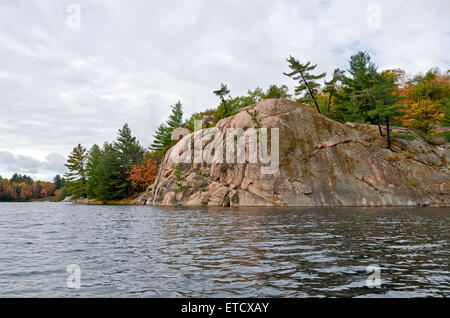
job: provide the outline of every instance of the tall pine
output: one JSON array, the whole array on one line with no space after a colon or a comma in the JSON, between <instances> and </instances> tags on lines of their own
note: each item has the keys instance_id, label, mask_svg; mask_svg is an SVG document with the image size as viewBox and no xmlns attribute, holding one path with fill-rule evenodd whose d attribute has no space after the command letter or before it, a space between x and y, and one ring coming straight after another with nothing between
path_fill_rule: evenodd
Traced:
<instances>
[{"instance_id":1,"label":"tall pine","mask_svg":"<svg viewBox=\"0 0 450 318\"><path fill-rule=\"evenodd\" d=\"M120 174L118 177L118 182L116 190L115 196L120 197L125 197L129 196L130 192L131 185L130 181L127 181L127 171L136 164L141 163L144 157L144 149L140 144L136 137L132 136L131 130L127 123L119 131L117 139L113 145L117 153L117 158L120 164Z\"/></svg>"},{"instance_id":2,"label":"tall pine","mask_svg":"<svg viewBox=\"0 0 450 318\"><path fill-rule=\"evenodd\" d=\"M77 198L86 197L86 164L88 156L86 149L79 144L78 146L74 148L72 152L69 156L66 164L65 165L69 171L65 173L65 177L67 181L68 190L72 197L73 198Z\"/></svg>"},{"instance_id":3,"label":"tall pine","mask_svg":"<svg viewBox=\"0 0 450 318\"><path fill-rule=\"evenodd\" d=\"M312 101L316 107L317 111L321 114L321 111L316 98L317 91L320 86L320 84L316 81L323 78L327 75L324 73L318 75L314 75L309 72L312 71L318 66L316 65L312 65L309 61L305 64L300 63L299 60L295 59L295 58L291 56L285 60L289 63L289 67L292 71L289 73L284 73L284 75L290 77L299 82L299 86L295 87L295 95L302 97L297 101L302 102L310 103Z\"/></svg>"},{"instance_id":4,"label":"tall pine","mask_svg":"<svg viewBox=\"0 0 450 318\"><path fill-rule=\"evenodd\" d=\"M344 121L361 122L367 122L379 124L379 119L376 115L372 117L369 113L370 111L375 109L376 98L373 94L373 88L376 83L375 78L377 71L376 65L371 60L371 56L366 52L360 51L356 54L351 56L349 63L350 67L348 70L350 76L342 76L342 87L339 93L336 93L336 104L335 108L341 115L340 120Z\"/></svg>"}]
</instances>

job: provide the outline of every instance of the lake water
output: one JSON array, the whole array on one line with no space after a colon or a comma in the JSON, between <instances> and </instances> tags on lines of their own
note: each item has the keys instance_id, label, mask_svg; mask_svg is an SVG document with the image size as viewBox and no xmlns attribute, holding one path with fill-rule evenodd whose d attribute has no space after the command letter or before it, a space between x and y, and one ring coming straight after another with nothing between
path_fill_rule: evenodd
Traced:
<instances>
[{"instance_id":1,"label":"lake water","mask_svg":"<svg viewBox=\"0 0 450 318\"><path fill-rule=\"evenodd\" d=\"M64 203L0 203L0 297L312 297L397 297L450 296L449 239L449 224L450 208L383 208L272 208L218 209L164 208L141 206L89 206ZM79 289L67 288L67 265L75 264L81 268ZM368 265L377 265L380 269L381 285L369 288L366 281L373 272L367 272Z\"/></svg>"}]
</instances>

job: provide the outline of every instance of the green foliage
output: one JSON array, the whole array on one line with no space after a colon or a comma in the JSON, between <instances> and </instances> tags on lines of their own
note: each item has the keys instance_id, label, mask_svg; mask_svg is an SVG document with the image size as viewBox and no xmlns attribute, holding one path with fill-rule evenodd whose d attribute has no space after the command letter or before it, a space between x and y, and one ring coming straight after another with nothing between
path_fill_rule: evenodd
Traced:
<instances>
[{"instance_id":1,"label":"green foliage","mask_svg":"<svg viewBox=\"0 0 450 318\"><path fill-rule=\"evenodd\" d=\"M33 183L33 179L30 176L14 173L10 180L10 183L17 183L17 184L22 182L29 183Z\"/></svg>"},{"instance_id":2,"label":"green foliage","mask_svg":"<svg viewBox=\"0 0 450 318\"><path fill-rule=\"evenodd\" d=\"M55 199L56 201L60 201L64 200L67 196L69 196L68 188L65 186L61 187L63 188L58 189L55 193L56 197Z\"/></svg>"},{"instance_id":3,"label":"green foliage","mask_svg":"<svg viewBox=\"0 0 450 318\"><path fill-rule=\"evenodd\" d=\"M440 125L444 127L449 127L450 125L450 98L445 98L442 107L442 111L444 115L440 122Z\"/></svg>"},{"instance_id":4,"label":"green foliage","mask_svg":"<svg viewBox=\"0 0 450 318\"><path fill-rule=\"evenodd\" d=\"M153 141L150 148L160 159L168 148L172 143L171 135L174 129L183 126L183 116L182 105L180 101L175 104L176 105L171 106L172 110L171 114L166 122L158 127L153 137Z\"/></svg>"},{"instance_id":5,"label":"green foliage","mask_svg":"<svg viewBox=\"0 0 450 318\"><path fill-rule=\"evenodd\" d=\"M177 167L174 172L174 182L175 180L176 187L174 190L175 193L181 192L186 190L189 189L189 186L184 185L184 183L186 180L183 176L183 174L180 168L178 167Z\"/></svg>"},{"instance_id":6,"label":"green foliage","mask_svg":"<svg viewBox=\"0 0 450 318\"><path fill-rule=\"evenodd\" d=\"M410 184L411 186L416 187L418 186L418 183L414 180L412 180Z\"/></svg>"},{"instance_id":7,"label":"green foliage","mask_svg":"<svg viewBox=\"0 0 450 318\"><path fill-rule=\"evenodd\" d=\"M289 67L292 71L289 73L283 73L287 76L290 77L299 82L299 86L295 87L295 95L302 97L297 101L308 104L313 102L318 112L321 113L319 106L315 97L320 86L316 81L325 77L327 73L323 73L318 75L313 75L309 72L314 70L318 65L312 65L309 61L305 64L301 64L298 60L291 56L285 60L289 63Z\"/></svg>"},{"instance_id":8,"label":"green foliage","mask_svg":"<svg viewBox=\"0 0 450 318\"><path fill-rule=\"evenodd\" d=\"M55 189L58 190L62 188L65 184L65 179L63 178L58 174L54 177L53 182L55 185Z\"/></svg>"},{"instance_id":9,"label":"green foliage","mask_svg":"<svg viewBox=\"0 0 450 318\"><path fill-rule=\"evenodd\" d=\"M372 63L370 55L366 52L359 51L359 52L351 57L349 62L350 66L349 70L350 76L342 75L342 88L336 92L336 100L335 111L339 113L338 118L342 121L360 122L367 123L365 122L378 123L368 112L375 109L376 98L373 95L373 88L376 83L375 79L377 72L377 68L374 63Z\"/></svg>"},{"instance_id":10,"label":"green foliage","mask_svg":"<svg viewBox=\"0 0 450 318\"><path fill-rule=\"evenodd\" d=\"M323 92L328 94L329 96L327 106L327 117L330 117L331 101L332 103L333 94L335 93L338 80L339 81L341 81L344 75L345 71L341 70L338 68L334 70L332 78L330 81L325 81L325 86L323 90Z\"/></svg>"},{"instance_id":11,"label":"green foliage","mask_svg":"<svg viewBox=\"0 0 450 318\"><path fill-rule=\"evenodd\" d=\"M128 197L133 193L130 181L127 180L127 170L133 166L143 161L144 155L144 150L136 139L132 134L131 130L126 123L119 131L117 139L114 143L105 143L101 149L98 145L93 145L87 154L84 148L84 154L83 177L85 181L83 189L85 197L97 199L104 202L113 199L120 199ZM69 193L74 194L73 190L69 186ZM72 198L77 198L82 196L76 195Z\"/></svg>"},{"instance_id":12,"label":"green foliage","mask_svg":"<svg viewBox=\"0 0 450 318\"><path fill-rule=\"evenodd\" d=\"M249 114L253 123L254 123L254 127L258 129L262 127L261 124L260 120L258 119L259 111L257 110L252 111L248 110L246 110L247 114Z\"/></svg>"},{"instance_id":13,"label":"green foliage","mask_svg":"<svg viewBox=\"0 0 450 318\"><path fill-rule=\"evenodd\" d=\"M65 165L69 171L65 174L65 178L67 182L68 191L72 196L75 199L83 197L86 197L86 164L88 155L85 148L80 144L74 148L72 152L69 156L66 164Z\"/></svg>"},{"instance_id":14,"label":"green foliage","mask_svg":"<svg viewBox=\"0 0 450 318\"><path fill-rule=\"evenodd\" d=\"M375 108L366 113L372 118L378 118L386 122L387 130L388 148L391 149L390 128L390 120L394 117L403 114L399 111L404 108L404 105L398 104L403 98L394 93L395 86L391 78L387 77L382 74L375 74L375 83L371 89L371 93L375 100Z\"/></svg>"},{"instance_id":15,"label":"green foliage","mask_svg":"<svg viewBox=\"0 0 450 318\"><path fill-rule=\"evenodd\" d=\"M194 113L186 123L185 128L189 129L192 133L195 129L194 125L194 121L197 120L202 122L202 128L209 128L214 126L215 121L216 109L209 109L207 110L202 112L196 113Z\"/></svg>"},{"instance_id":16,"label":"green foliage","mask_svg":"<svg viewBox=\"0 0 450 318\"><path fill-rule=\"evenodd\" d=\"M230 115L231 114L231 110L227 107L227 102L226 104L225 96L228 96L230 93L230 91L226 85L222 83L220 89L217 90L213 92L216 95L220 98L222 102L221 107L222 105L223 109L221 112L223 112L223 116L226 117Z\"/></svg>"},{"instance_id":17,"label":"green foliage","mask_svg":"<svg viewBox=\"0 0 450 318\"><path fill-rule=\"evenodd\" d=\"M284 85L280 86L270 85L268 89L265 91L259 87L253 90L248 90L247 95L242 96L234 97L229 96L226 102L227 107L228 111L228 115L234 115L241 109L249 106L259 102L264 99L281 98L288 98L292 97L288 93L288 87ZM227 117L224 106L225 105L222 101L222 104L217 107L214 114L213 125L223 118Z\"/></svg>"},{"instance_id":18,"label":"green foliage","mask_svg":"<svg viewBox=\"0 0 450 318\"><path fill-rule=\"evenodd\" d=\"M446 142L450 142L450 131L446 131L442 133L442 136L448 141Z\"/></svg>"}]
</instances>

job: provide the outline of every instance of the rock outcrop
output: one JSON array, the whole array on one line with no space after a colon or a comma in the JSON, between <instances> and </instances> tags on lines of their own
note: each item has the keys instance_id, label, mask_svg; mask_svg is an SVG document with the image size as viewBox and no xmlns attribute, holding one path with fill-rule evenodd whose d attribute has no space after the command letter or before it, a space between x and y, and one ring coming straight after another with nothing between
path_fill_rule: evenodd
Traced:
<instances>
[{"instance_id":1,"label":"rock outcrop","mask_svg":"<svg viewBox=\"0 0 450 318\"><path fill-rule=\"evenodd\" d=\"M249 146L249 139L245 143L245 158L239 163L221 163L220 151L214 150L224 144L222 140L205 136L204 131L198 131L185 137L167 152L159 168L156 180L152 188L138 198L136 204L183 206L223 206L227 207L250 206L450 206L450 193L449 146L437 147L430 145L408 129L394 127L393 150L385 149L386 141L379 135L377 126L351 123L343 124L329 119L302 105L283 99L271 99L248 107L237 114L221 120L215 127L224 134L228 128L241 128L245 130L256 127L279 128L279 168L270 173L264 172L268 164L249 160L255 149ZM196 142L200 140L202 149L210 153L213 158L209 163L199 161L195 153L188 152ZM191 156L191 162L178 163L178 159L182 154ZM257 109L257 120L249 114ZM177 168L181 170L181 177L174 172ZM408 139L401 138L407 133ZM257 137L260 142L261 135Z\"/></svg>"}]
</instances>

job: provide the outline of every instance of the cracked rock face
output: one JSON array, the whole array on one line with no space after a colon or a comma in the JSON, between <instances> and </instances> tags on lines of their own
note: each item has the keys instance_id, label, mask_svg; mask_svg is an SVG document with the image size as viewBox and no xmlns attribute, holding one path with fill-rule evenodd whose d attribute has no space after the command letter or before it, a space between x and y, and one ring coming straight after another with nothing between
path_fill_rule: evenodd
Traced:
<instances>
[{"instance_id":1,"label":"cracked rock face","mask_svg":"<svg viewBox=\"0 0 450 318\"><path fill-rule=\"evenodd\" d=\"M258 110L258 119L263 128L279 128L279 168L268 174L261 173L268 164L254 163L249 159L253 150L246 139L243 161L236 163L223 163L219 160L221 152L216 150L224 143L199 131L185 137L167 152L161 164L153 187L140 196L135 204L199 206L222 206L226 207L251 206L427 206L450 206L450 181L448 152L428 144L412 132L404 128L393 128L394 132L408 133L416 137L414 141L398 138L393 139L393 151L384 148L386 140L379 136L377 126L350 123L342 124L327 118L306 107L285 99L271 99L248 107L237 114L221 120L215 127L224 134L228 128L241 128L245 131L256 126L251 117L245 110ZM210 162L199 160L199 155L189 150L195 148L195 141L205 151L209 152ZM182 172L181 181L175 179L174 171L178 166ZM177 163L181 154L191 159L187 162ZM227 150L224 145L223 160ZM182 191L177 182L183 185Z\"/></svg>"}]
</instances>

